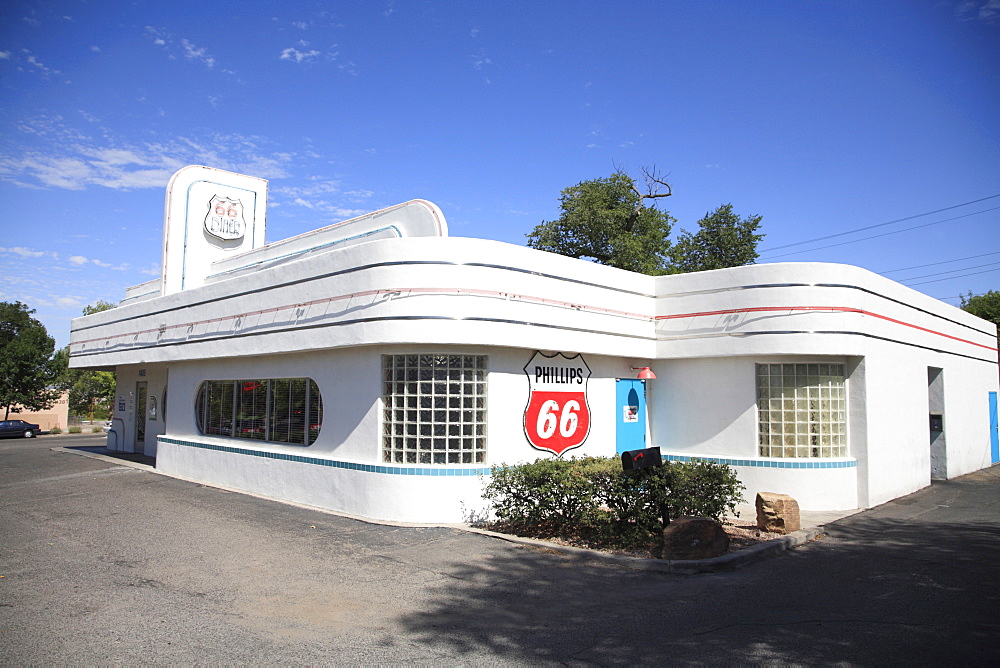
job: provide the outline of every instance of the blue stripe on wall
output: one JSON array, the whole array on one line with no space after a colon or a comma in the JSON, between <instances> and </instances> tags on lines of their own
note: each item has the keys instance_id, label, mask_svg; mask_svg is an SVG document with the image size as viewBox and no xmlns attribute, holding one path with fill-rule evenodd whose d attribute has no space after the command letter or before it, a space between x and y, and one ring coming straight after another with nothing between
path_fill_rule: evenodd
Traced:
<instances>
[{"instance_id":1,"label":"blue stripe on wall","mask_svg":"<svg viewBox=\"0 0 1000 668\"><path fill-rule=\"evenodd\" d=\"M818 469L857 468L857 460L827 461L793 460L781 461L757 459L738 459L702 456L662 455L663 459L667 461L673 461L688 462L696 460L709 461L735 466L792 469Z\"/></svg>"},{"instance_id":2,"label":"blue stripe on wall","mask_svg":"<svg viewBox=\"0 0 1000 668\"><path fill-rule=\"evenodd\" d=\"M195 442L160 436L158 442L241 455L322 466L373 473L393 475L442 476L452 477L490 475L491 468L457 468L453 465L441 465L434 467L411 467L355 463L279 452L255 450L209 443Z\"/></svg>"},{"instance_id":3,"label":"blue stripe on wall","mask_svg":"<svg viewBox=\"0 0 1000 668\"><path fill-rule=\"evenodd\" d=\"M373 473L392 475L455 476L469 476L490 475L491 468L457 468L452 465L444 465L432 467L412 467L356 463L278 452L255 450L223 445L182 440L174 438L159 436L158 441L176 445L249 456ZM710 461L735 466L790 469L821 469L854 468L858 466L856 460L832 461L808 461L796 460L780 461L756 459L740 459L700 456L668 455L663 455L663 460L686 462L697 460Z\"/></svg>"}]
</instances>

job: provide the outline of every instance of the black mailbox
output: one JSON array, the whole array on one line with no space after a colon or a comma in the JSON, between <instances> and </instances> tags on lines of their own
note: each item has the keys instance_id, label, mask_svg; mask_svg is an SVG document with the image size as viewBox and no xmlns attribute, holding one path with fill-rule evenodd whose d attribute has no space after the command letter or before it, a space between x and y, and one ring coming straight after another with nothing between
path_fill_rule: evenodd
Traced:
<instances>
[{"instance_id":1,"label":"black mailbox","mask_svg":"<svg viewBox=\"0 0 1000 668\"><path fill-rule=\"evenodd\" d=\"M930 420L930 432L943 432L943 415L939 414L930 414L929 418Z\"/></svg>"},{"instance_id":2,"label":"black mailbox","mask_svg":"<svg viewBox=\"0 0 1000 668\"><path fill-rule=\"evenodd\" d=\"M659 447L651 447L638 450L626 451L621 454L622 465L624 471L660 466L662 465L662 460Z\"/></svg>"}]
</instances>

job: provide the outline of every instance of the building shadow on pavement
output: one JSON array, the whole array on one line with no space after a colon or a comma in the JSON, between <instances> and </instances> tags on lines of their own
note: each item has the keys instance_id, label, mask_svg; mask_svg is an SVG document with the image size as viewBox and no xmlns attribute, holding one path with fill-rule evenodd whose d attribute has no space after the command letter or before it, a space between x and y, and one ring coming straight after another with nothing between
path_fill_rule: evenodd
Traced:
<instances>
[{"instance_id":1,"label":"building shadow on pavement","mask_svg":"<svg viewBox=\"0 0 1000 668\"><path fill-rule=\"evenodd\" d=\"M101 446L63 446L65 450L75 451L79 451L102 455L119 460L142 464L155 468L156 458L138 453L130 453L110 450Z\"/></svg>"},{"instance_id":2,"label":"building shadow on pavement","mask_svg":"<svg viewBox=\"0 0 1000 668\"><path fill-rule=\"evenodd\" d=\"M808 664L997 664L1000 632L1000 509L1000 477L994 471L991 484L963 500L963 483L953 481L933 486L940 499L987 509L964 513L932 499L916 517L893 517L907 511L908 497L827 525L827 537L776 557L731 572L692 576L639 571L582 560L530 546L498 551L485 563L449 563L438 570L448 576L431 592L430 603L423 611L401 617L401 625L419 641L461 659L490 656L502 662L628 664L721 663Z\"/></svg>"}]
</instances>

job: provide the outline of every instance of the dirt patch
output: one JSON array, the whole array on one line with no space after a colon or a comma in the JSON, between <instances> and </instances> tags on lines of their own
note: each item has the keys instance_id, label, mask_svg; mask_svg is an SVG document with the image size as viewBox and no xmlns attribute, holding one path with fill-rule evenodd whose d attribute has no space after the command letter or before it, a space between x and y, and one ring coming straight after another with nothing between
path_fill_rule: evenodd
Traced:
<instances>
[{"instance_id":1,"label":"dirt patch","mask_svg":"<svg viewBox=\"0 0 1000 668\"><path fill-rule=\"evenodd\" d=\"M527 535L527 532L513 532L503 526L492 525L484 527L492 531L547 541L555 544L594 550L602 552L639 558L655 558L653 553L656 546L651 545L647 548L625 549L618 548L580 537L541 535ZM729 552L739 551L783 536L779 533L769 532L757 528L755 522L736 519L726 519L723 523L723 527L730 539L730 545Z\"/></svg>"}]
</instances>

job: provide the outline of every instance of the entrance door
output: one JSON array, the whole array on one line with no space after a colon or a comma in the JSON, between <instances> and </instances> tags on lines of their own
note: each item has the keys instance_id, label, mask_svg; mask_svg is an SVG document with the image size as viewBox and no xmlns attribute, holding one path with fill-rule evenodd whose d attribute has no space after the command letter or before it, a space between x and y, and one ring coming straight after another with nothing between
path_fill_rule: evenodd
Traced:
<instances>
[{"instance_id":1,"label":"entrance door","mask_svg":"<svg viewBox=\"0 0 1000 668\"><path fill-rule=\"evenodd\" d=\"M943 370L939 368L928 367L929 422L931 471L930 476L932 480L947 480L947 452L946 433L944 409L945 405L944 396L944 379Z\"/></svg>"},{"instance_id":2,"label":"entrance door","mask_svg":"<svg viewBox=\"0 0 1000 668\"><path fill-rule=\"evenodd\" d=\"M147 398L147 381L137 382L136 390L135 437L134 452L144 454L144 444L146 428Z\"/></svg>"},{"instance_id":3,"label":"entrance door","mask_svg":"<svg viewBox=\"0 0 1000 668\"><path fill-rule=\"evenodd\" d=\"M646 412L645 381L636 379L617 379L616 386L616 453L646 448Z\"/></svg>"},{"instance_id":4,"label":"entrance door","mask_svg":"<svg viewBox=\"0 0 1000 668\"><path fill-rule=\"evenodd\" d=\"M995 464L1000 462L1000 434L998 434L998 397L997 392L989 392L990 439L991 441L991 462Z\"/></svg>"}]
</instances>

